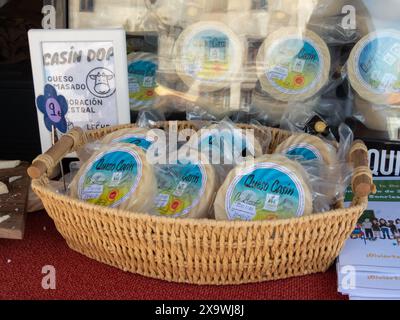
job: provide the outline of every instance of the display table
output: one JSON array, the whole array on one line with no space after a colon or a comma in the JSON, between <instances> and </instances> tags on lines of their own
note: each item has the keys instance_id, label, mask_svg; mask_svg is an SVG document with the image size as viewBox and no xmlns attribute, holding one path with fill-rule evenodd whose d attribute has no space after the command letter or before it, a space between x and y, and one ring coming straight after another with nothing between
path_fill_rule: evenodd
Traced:
<instances>
[{"instance_id":1,"label":"display table","mask_svg":"<svg viewBox=\"0 0 400 320\"><path fill-rule=\"evenodd\" d=\"M220 287L187 285L164 282L121 271L87 258L69 249L64 240L56 230L53 222L44 211L28 215L25 237L23 241L0 240L0 299L157 299L161 300L202 299L212 300L217 299L229 300L252 299L303 299L307 300L324 299L345 299L337 291L337 279L334 267L326 273L277 281L237 286L226 286ZM55 266L56 272L56 290L42 290L42 268L47 265Z\"/></svg>"}]
</instances>

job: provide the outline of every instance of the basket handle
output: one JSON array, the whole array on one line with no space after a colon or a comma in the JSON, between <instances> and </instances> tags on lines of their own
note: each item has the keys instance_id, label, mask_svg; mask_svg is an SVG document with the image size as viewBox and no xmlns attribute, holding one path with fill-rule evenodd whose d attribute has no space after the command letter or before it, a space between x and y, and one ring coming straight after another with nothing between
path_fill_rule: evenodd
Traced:
<instances>
[{"instance_id":1,"label":"basket handle","mask_svg":"<svg viewBox=\"0 0 400 320\"><path fill-rule=\"evenodd\" d=\"M349 160L354 166L354 171L351 184L352 186L353 194L357 197L361 198L364 197L368 197L371 193L374 194L376 193L376 187L373 182L373 178L372 173L369 167L369 163L368 150L364 142L360 140L355 140L352 145L349 155Z\"/></svg>"},{"instance_id":2,"label":"basket handle","mask_svg":"<svg viewBox=\"0 0 400 320\"><path fill-rule=\"evenodd\" d=\"M63 136L47 151L43 154L38 156L27 170L29 176L33 179L38 179L51 170L62 160L65 155L69 153L77 150L82 144L86 136L82 129L78 127L76 127Z\"/></svg>"}]
</instances>

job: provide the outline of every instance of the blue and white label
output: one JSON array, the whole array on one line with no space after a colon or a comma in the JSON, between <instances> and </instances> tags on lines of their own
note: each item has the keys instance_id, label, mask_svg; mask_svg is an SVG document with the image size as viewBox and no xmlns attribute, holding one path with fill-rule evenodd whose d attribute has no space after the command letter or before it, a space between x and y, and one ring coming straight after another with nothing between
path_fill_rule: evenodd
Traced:
<instances>
[{"instance_id":1,"label":"blue and white label","mask_svg":"<svg viewBox=\"0 0 400 320\"><path fill-rule=\"evenodd\" d=\"M356 74L359 80L366 89L378 94L383 94L400 93L400 33L387 31L387 32L378 33L363 44L358 50L355 56Z\"/></svg>"},{"instance_id":2,"label":"blue and white label","mask_svg":"<svg viewBox=\"0 0 400 320\"><path fill-rule=\"evenodd\" d=\"M284 150L283 152L286 156L294 158L297 160L318 160L322 161L323 160L322 156L320 152L315 146L305 143L300 143L302 144L297 144L290 147Z\"/></svg>"},{"instance_id":3,"label":"blue and white label","mask_svg":"<svg viewBox=\"0 0 400 320\"><path fill-rule=\"evenodd\" d=\"M144 135L136 134L128 134L111 141L114 143L124 143L133 144L141 148L145 151L147 151L151 146L154 142L154 140Z\"/></svg>"},{"instance_id":4,"label":"blue and white label","mask_svg":"<svg viewBox=\"0 0 400 320\"><path fill-rule=\"evenodd\" d=\"M118 148L99 154L96 158L87 168L80 178L78 185L78 198L90 203L105 206L116 207L127 200L131 196L137 187L142 175L142 164L140 159L136 152L128 148Z\"/></svg>"},{"instance_id":5,"label":"blue and white label","mask_svg":"<svg viewBox=\"0 0 400 320\"><path fill-rule=\"evenodd\" d=\"M155 205L159 214L163 216L174 217L181 217L189 214L192 209L199 204L204 193L207 180L207 176L203 166L192 164L181 164L179 163L175 165L162 165L156 169L158 188L158 195L155 200Z\"/></svg>"},{"instance_id":6,"label":"blue and white label","mask_svg":"<svg viewBox=\"0 0 400 320\"><path fill-rule=\"evenodd\" d=\"M269 220L290 218L303 216L305 208L305 192L298 176L285 167L274 163L261 163L248 168L240 175L234 179L228 189L225 201L225 206L229 220L242 220L246 221Z\"/></svg>"},{"instance_id":7,"label":"blue and white label","mask_svg":"<svg viewBox=\"0 0 400 320\"><path fill-rule=\"evenodd\" d=\"M158 67L156 63L146 60L138 60L133 62L128 65L128 72L129 94L131 107L134 109L139 109L143 107L151 105L154 101L156 97L155 89L157 85L156 82L156 75Z\"/></svg>"}]
</instances>

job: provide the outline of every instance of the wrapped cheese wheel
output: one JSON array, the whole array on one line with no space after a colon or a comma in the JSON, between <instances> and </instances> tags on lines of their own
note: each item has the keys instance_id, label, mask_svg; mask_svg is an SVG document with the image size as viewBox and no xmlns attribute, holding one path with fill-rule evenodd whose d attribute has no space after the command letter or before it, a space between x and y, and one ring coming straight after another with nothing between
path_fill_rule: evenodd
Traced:
<instances>
[{"instance_id":1,"label":"wrapped cheese wheel","mask_svg":"<svg viewBox=\"0 0 400 320\"><path fill-rule=\"evenodd\" d=\"M355 94L354 105L354 115L362 121L366 127L373 130L384 131L396 131L395 136L397 140L397 132L400 125L399 123L400 115L400 105L380 105L372 103L363 99L357 94Z\"/></svg>"},{"instance_id":2,"label":"wrapped cheese wheel","mask_svg":"<svg viewBox=\"0 0 400 320\"><path fill-rule=\"evenodd\" d=\"M215 216L217 220L238 220L249 221L282 219L298 217L311 214L313 209L311 186L308 180L307 174L300 164L281 155L265 155L255 160L238 166L231 171L227 177L224 183L218 191L214 205Z\"/></svg>"},{"instance_id":3,"label":"wrapped cheese wheel","mask_svg":"<svg viewBox=\"0 0 400 320\"><path fill-rule=\"evenodd\" d=\"M156 75L158 66L157 63L157 58L154 54L139 52L128 54L128 78L129 90L130 106L132 110L139 110L148 107L150 107L156 103L157 97L155 93L156 83Z\"/></svg>"},{"instance_id":4,"label":"wrapped cheese wheel","mask_svg":"<svg viewBox=\"0 0 400 320\"><path fill-rule=\"evenodd\" d=\"M276 100L285 101L303 101L308 99L318 93L326 84L329 78L331 59L329 49L323 40L316 34L309 30L299 33L299 29L294 27L288 27L279 29L271 34L264 42L259 51L257 58L257 71L260 82L263 89Z\"/></svg>"},{"instance_id":5,"label":"wrapped cheese wheel","mask_svg":"<svg viewBox=\"0 0 400 320\"><path fill-rule=\"evenodd\" d=\"M400 101L400 31L394 30L383 30L385 31L374 32L367 35L358 42L351 52L348 64L348 74L351 85L362 98L372 103L385 105L392 104L398 104Z\"/></svg>"},{"instance_id":6,"label":"wrapped cheese wheel","mask_svg":"<svg viewBox=\"0 0 400 320\"><path fill-rule=\"evenodd\" d=\"M227 26L223 23L216 21L202 21L194 24L185 29L180 35L175 44L176 70L183 82L195 92L210 92L219 90L228 86L237 79L242 67L244 52L244 46L240 38Z\"/></svg>"},{"instance_id":7,"label":"wrapped cheese wheel","mask_svg":"<svg viewBox=\"0 0 400 320\"><path fill-rule=\"evenodd\" d=\"M316 160L323 161L325 164L330 165L336 162L337 158L335 148L322 140L319 137L307 134L296 134L291 136L283 142L276 148L275 152L297 160Z\"/></svg>"},{"instance_id":8,"label":"wrapped cheese wheel","mask_svg":"<svg viewBox=\"0 0 400 320\"><path fill-rule=\"evenodd\" d=\"M237 128L227 123L222 122L219 124L215 124L203 129L199 130L195 135L191 137L187 144L189 146L205 153L211 154L214 160L214 155L221 155L224 159L224 160L232 163L236 163L237 157L245 155L246 156L250 155L254 157L257 157L263 154L263 148L259 140L253 135L246 135L245 130ZM264 141L266 144L270 142Z\"/></svg>"},{"instance_id":9,"label":"wrapped cheese wheel","mask_svg":"<svg viewBox=\"0 0 400 320\"><path fill-rule=\"evenodd\" d=\"M107 135L103 138L101 142L105 144L116 143L126 143L133 144L140 147L146 152L154 142L154 138L148 134L150 129L142 128L127 128L125 129L121 129Z\"/></svg>"},{"instance_id":10,"label":"wrapped cheese wheel","mask_svg":"<svg viewBox=\"0 0 400 320\"><path fill-rule=\"evenodd\" d=\"M149 212L153 206L153 202L156 192L156 181L153 167L147 162L145 153L142 149L133 144L118 143L116 144L104 146L91 157L80 169L70 185L71 196L92 204L129 210L137 212Z\"/></svg>"},{"instance_id":11,"label":"wrapped cheese wheel","mask_svg":"<svg viewBox=\"0 0 400 320\"><path fill-rule=\"evenodd\" d=\"M155 202L156 214L162 216L178 218L208 218L210 215L210 210L212 206L217 188L217 183L218 179L213 166L206 164L205 156L193 149L187 154L183 154L179 153L176 164L169 164L156 166L155 170L157 179L158 193Z\"/></svg>"},{"instance_id":12,"label":"wrapped cheese wheel","mask_svg":"<svg viewBox=\"0 0 400 320\"><path fill-rule=\"evenodd\" d=\"M262 114L270 124L275 125L279 125L282 118L285 113L291 108L297 107L289 102L285 102L277 100L271 97L267 92L263 91L258 81L255 88L252 92L252 104L256 109L258 111L262 112ZM314 97L303 102L302 105L308 106L312 108L316 106L320 100L319 97Z\"/></svg>"}]
</instances>

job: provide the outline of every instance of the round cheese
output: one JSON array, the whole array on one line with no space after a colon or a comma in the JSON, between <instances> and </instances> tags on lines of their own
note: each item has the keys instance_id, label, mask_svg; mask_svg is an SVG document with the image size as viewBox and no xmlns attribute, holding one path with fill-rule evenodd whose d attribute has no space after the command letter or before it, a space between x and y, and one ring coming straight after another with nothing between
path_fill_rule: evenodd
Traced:
<instances>
[{"instance_id":1,"label":"round cheese","mask_svg":"<svg viewBox=\"0 0 400 320\"><path fill-rule=\"evenodd\" d=\"M330 53L328 47L318 35L311 31L307 30L301 34L297 28L291 27L287 27L278 30L274 32L266 39L261 47L257 56L257 72L262 88L276 100L285 101L303 101L308 99L318 93L326 84L329 78L330 67L331 63Z\"/></svg>"},{"instance_id":2,"label":"round cheese","mask_svg":"<svg viewBox=\"0 0 400 320\"><path fill-rule=\"evenodd\" d=\"M252 93L251 103L254 108L258 111L262 112L269 124L275 125L279 124L284 114L289 110L289 105L292 109L296 107L292 103L276 100L270 96L267 92L263 91L261 87L258 83ZM315 107L319 101L319 97L314 97L307 100L301 104L311 107Z\"/></svg>"},{"instance_id":3,"label":"round cheese","mask_svg":"<svg viewBox=\"0 0 400 320\"><path fill-rule=\"evenodd\" d=\"M117 143L124 143L133 144L140 147L145 151L147 151L155 141L153 137L149 133L149 129L143 128L128 128L124 129L118 130L107 135L100 141L104 144Z\"/></svg>"},{"instance_id":4,"label":"round cheese","mask_svg":"<svg viewBox=\"0 0 400 320\"><path fill-rule=\"evenodd\" d=\"M145 154L142 149L132 144L118 143L116 144L104 146L89 159L80 169L70 185L71 196L92 204L129 210L137 212L148 212L152 209L155 195L156 195L156 181L153 167L147 162Z\"/></svg>"},{"instance_id":5,"label":"round cheese","mask_svg":"<svg viewBox=\"0 0 400 320\"><path fill-rule=\"evenodd\" d=\"M254 136L247 135L245 130L237 128L224 127L224 126L215 124L200 130L194 135L190 139L186 145L189 146L206 154L210 155L210 162L214 164L213 160L221 160L225 164L232 164L237 163L237 158L243 156L249 156L258 157L263 154L263 149L259 140ZM216 159L217 154L221 156Z\"/></svg>"},{"instance_id":6,"label":"round cheese","mask_svg":"<svg viewBox=\"0 0 400 320\"><path fill-rule=\"evenodd\" d=\"M325 142L321 139L319 137L307 134L296 134L291 136L283 142L276 148L275 153L281 154L293 159L298 160L318 160L323 162L328 165L334 164L336 161L336 151L334 147Z\"/></svg>"},{"instance_id":7,"label":"round cheese","mask_svg":"<svg viewBox=\"0 0 400 320\"><path fill-rule=\"evenodd\" d=\"M155 93L157 70L158 69L157 58L155 55L148 53L141 53L132 53L128 55L128 78L129 92L130 106L132 110L140 110L146 107L150 107L156 103L157 97Z\"/></svg>"},{"instance_id":8,"label":"round cheese","mask_svg":"<svg viewBox=\"0 0 400 320\"><path fill-rule=\"evenodd\" d=\"M351 85L362 98L376 104L396 104L400 102L400 31L394 30L385 30L383 31L370 33L359 41L353 49L348 62L348 74Z\"/></svg>"},{"instance_id":9,"label":"round cheese","mask_svg":"<svg viewBox=\"0 0 400 320\"><path fill-rule=\"evenodd\" d=\"M155 170L157 179L158 193L155 202L156 214L163 216L177 218L194 218L198 219L210 217L210 210L214 200L217 189L217 177L212 165L206 164L205 157L192 149L186 155L179 154L177 164L169 164L156 166Z\"/></svg>"},{"instance_id":10,"label":"round cheese","mask_svg":"<svg viewBox=\"0 0 400 320\"><path fill-rule=\"evenodd\" d=\"M398 119L400 119L400 105L380 105L369 102L363 99L357 94L355 94L354 103L354 115L368 128L374 130L383 131L387 131L396 130L400 127Z\"/></svg>"},{"instance_id":11,"label":"round cheese","mask_svg":"<svg viewBox=\"0 0 400 320\"><path fill-rule=\"evenodd\" d=\"M311 214L313 209L312 198L312 194L307 175L300 164L281 155L265 155L253 161L238 166L229 173L224 183L218 191L214 205L215 216L217 220L239 220L250 221L284 219L298 217Z\"/></svg>"},{"instance_id":12,"label":"round cheese","mask_svg":"<svg viewBox=\"0 0 400 320\"><path fill-rule=\"evenodd\" d=\"M238 78L242 66L244 47L242 42L238 36L228 27L223 23L216 21L205 21L196 23L190 26L181 33L175 45L176 69L177 73L185 84L193 90L196 88L198 92L206 92L215 91L227 87Z\"/></svg>"}]
</instances>

